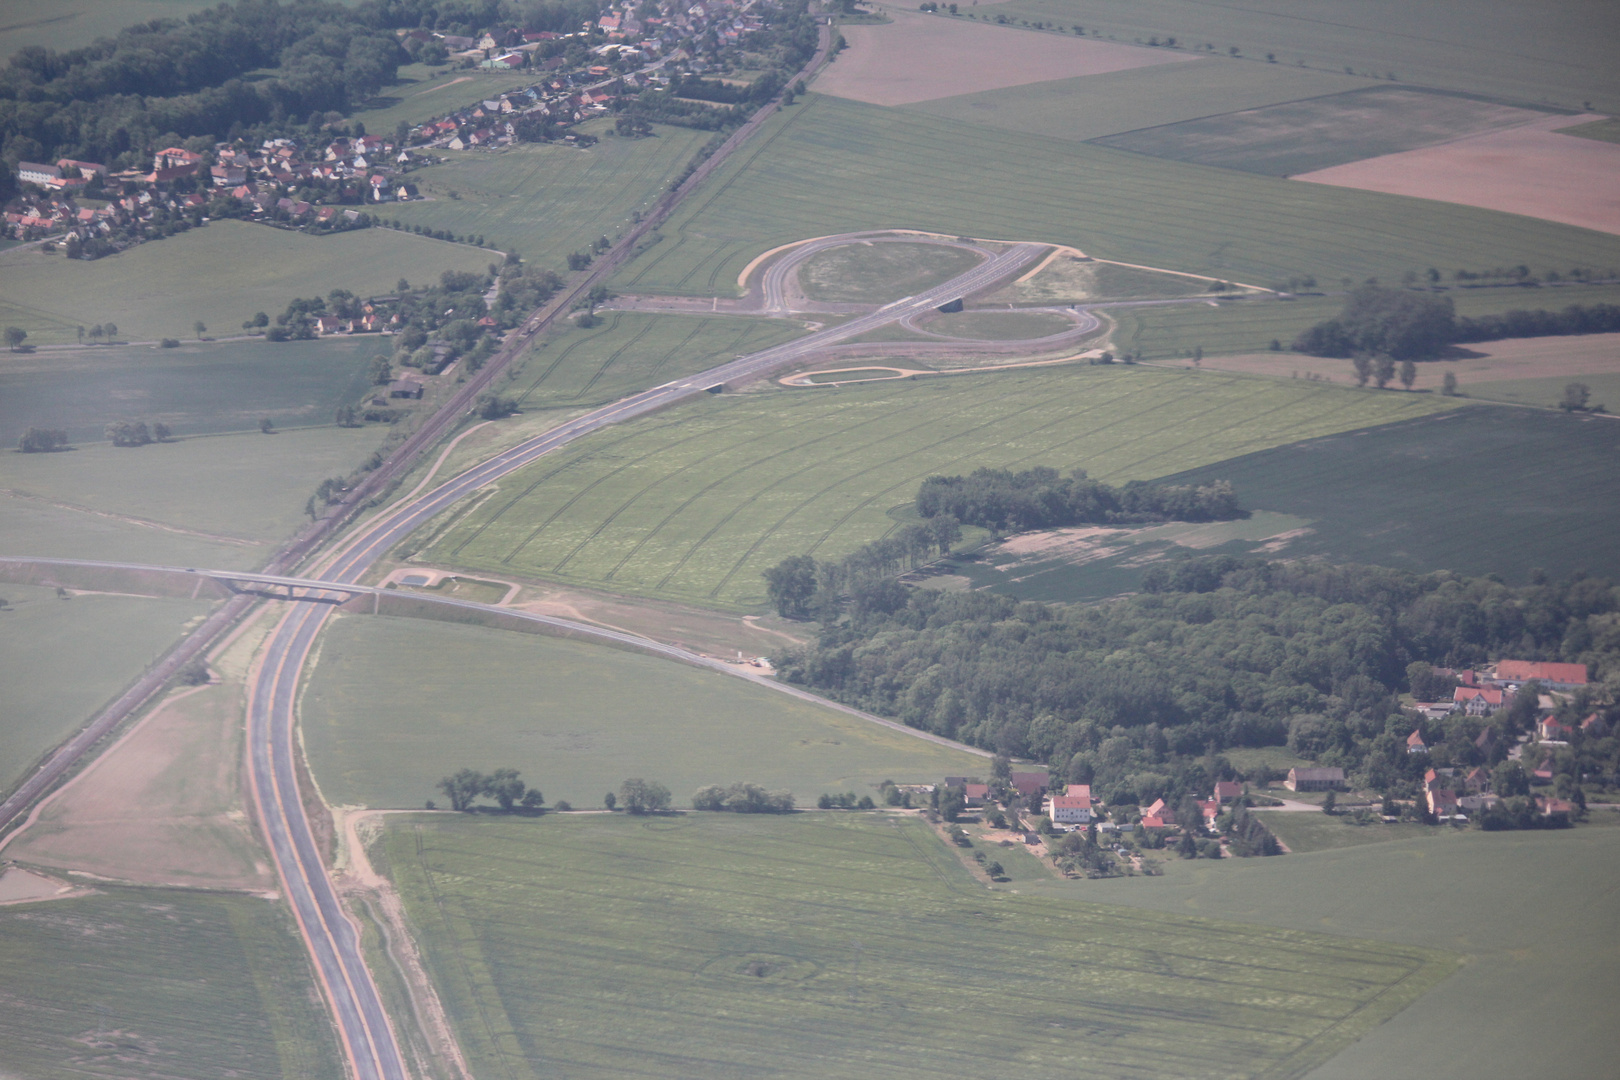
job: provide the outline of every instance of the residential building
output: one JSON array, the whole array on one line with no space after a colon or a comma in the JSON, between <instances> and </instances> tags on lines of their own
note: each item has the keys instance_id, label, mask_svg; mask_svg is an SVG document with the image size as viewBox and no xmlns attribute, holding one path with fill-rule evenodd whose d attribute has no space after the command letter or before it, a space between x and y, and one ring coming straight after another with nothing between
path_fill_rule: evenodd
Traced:
<instances>
[{"instance_id":1,"label":"residential building","mask_svg":"<svg viewBox=\"0 0 1620 1080\"><path fill-rule=\"evenodd\" d=\"M1213 798L1218 804L1235 800L1242 796L1242 786L1236 782L1226 781L1219 781L1214 786Z\"/></svg>"},{"instance_id":2,"label":"residential building","mask_svg":"<svg viewBox=\"0 0 1620 1080\"><path fill-rule=\"evenodd\" d=\"M20 161L17 166L19 182L54 186L62 180L62 170L56 166L30 162Z\"/></svg>"},{"instance_id":3,"label":"residential building","mask_svg":"<svg viewBox=\"0 0 1620 1080\"><path fill-rule=\"evenodd\" d=\"M1535 680L1545 689L1572 690L1588 684L1587 667L1583 664L1578 664L1506 660L1497 662L1494 679L1498 682L1520 683Z\"/></svg>"},{"instance_id":4,"label":"residential building","mask_svg":"<svg viewBox=\"0 0 1620 1080\"><path fill-rule=\"evenodd\" d=\"M1567 742L1574 734L1573 728L1561 722L1554 716L1547 716L1540 721L1537 726L1537 735L1542 742L1550 741Z\"/></svg>"},{"instance_id":5,"label":"residential building","mask_svg":"<svg viewBox=\"0 0 1620 1080\"><path fill-rule=\"evenodd\" d=\"M1285 783L1286 789L1298 792L1309 791L1337 790L1344 786L1345 780L1343 769L1338 767L1304 768L1294 767L1289 770Z\"/></svg>"},{"instance_id":6,"label":"residential building","mask_svg":"<svg viewBox=\"0 0 1620 1080\"><path fill-rule=\"evenodd\" d=\"M1429 812L1437 817L1454 815L1458 810L1459 799L1453 790L1435 787L1426 790L1425 797Z\"/></svg>"},{"instance_id":7,"label":"residential building","mask_svg":"<svg viewBox=\"0 0 1620 1080\"><path fill-rule=\"evenodd\" d=\"M1482 716L1502 708L1508 699L1508 695L1499 689L1464 687L1457 687L1453 693L1454 709L1459 707L1469 716Z\"/></svg>"},{"instance_id":8,"label":"residential building","mask_svg":"<svg viewBox=\"0 0 1620 1080\"><path fill-rule=\"evenodd\" d=\"M1414 730L1409 736L1406 743L1408 753L1426 753L1428 749L1427 745L1423 740L1419 730Z\"/></svg>"},{"instance_id":9,"label":"residential building","mask_svg":"<svg viewBox=\"0 0 1620 1080\"><path fill-rule=\"evenodd\" d=\"M1028 797L1046 789L1049 781L1049 774L1045 772L1021 772L1015 771L1010 773L1009 783L1021 796Z\"/></svg>"},{"instance_id":10,"label":"residential building","mask_svg":"<svg viewBox=\"0 0 1620 1080\"><path fill-rule=\"evenodd\" d=\"M1049 800L1047 814L1055 824L1075 825L1089 824L1095 818L1090 796L1078 796L1056 795Z\"/></svg>"},{"instance_id":11,"label":"residential building","mask_svg":"<svg viewBox=\"0 0 1620 1080\"><path fill-rule=\"evenodd\" d=\"M970 807L982 807L990 801L989 786L985 784L969 783L964 785L965 799L966 805Z\"/></svg>"}]
</instances>

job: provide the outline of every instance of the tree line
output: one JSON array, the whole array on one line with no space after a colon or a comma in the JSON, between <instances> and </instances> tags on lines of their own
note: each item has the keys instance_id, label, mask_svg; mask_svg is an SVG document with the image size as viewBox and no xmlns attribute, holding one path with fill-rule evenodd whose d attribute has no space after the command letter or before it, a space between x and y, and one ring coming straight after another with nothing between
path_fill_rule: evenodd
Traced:
<instances>
[{"instance_id":1,"label":"tree line","mask_svg":"<svg viewBox=\"0 0 1620 1080\"><path fill-rule=\"evenodd\" d=\"M463 768L441 779L436 786L448 799L452 810L460 812L470 812L479 798L487 797L495 800L502 812L511 813L520 808L527 811L538 812L545 802L541 790L527 786L516 769L500 768L486 774L467 768ZM428 809L435 808L430 800Z\"/></svg>"},{"instance_id":2,"label":"tree line","mask_svg":"<svg viewBox=\"0 0 1620 1080\"><path fill-rule=\"evenodd\" d=\"M1620 304L1570 305L1561 310L1514 310L1499 314L1458 317L1450 296L1364 284L1350 294L1339 316L1316 324L1300 333L1291 345L1294 351L1322 357L1387 357L1397 361L1435 359L1448 345L1513 338L1601 333L1620 330Z\"/></svg>"},{"instance_id":3,"label":"tree line","mask_svg":"<svg viewBox=\"0 0 1620 1080\"><path fill-rule=\"evenodd\" d=\"M925 519L947 514L962 522L1000 533L1088 524L1134 524L1163 521L1216 521L1246 517L1229 483L1221 482L1205 486L1151 484L1135 481L1118 488L1089 478L1084 469L1075 469L1067 478L1051 467L1037 467L1021 471L981 468L966 476L931 476L923 482L916 496L916 510Z\"/></svg>"},{"instance_id":4,"label":"tree line","mask_svg":"<svg viewBox=\"0 0 1620 1080\"><path fill-rule=\"evenodd\" d=\"M892 610L853 609L821 628L816 643L777 658L782 678L842 701L971 744L1047 763L1055 782L1091 783L1112 802L1170 801L1236 774L1219 752L1230 747L1283 745L1322 764L1342 766L1362 786L1415 794L1425 767L1495 765L1538 718L1533 690L1496 715L1422 720L1401 709L1398 694L1411 689L1448 698L1456 680L1432 679L1433 669L1469 667L1505 656L1587 663L1594 679L1620 683L1620 587L1605 579L1581 578L1516 586L1444 572L1425 575L1383 568L1218 557L1154 575L1151 592L1098 604L1036 604L989 593L909 590ZM1620 774L1620 742L1594 736L1552 758L1558 773L1577 786L1582 774ZM1601 681L1561 708L1577 723L1591 711L1613 710ZM1429 753L1407 754L1405 739L1418 728Z\"/></svg>"}]
</instances>

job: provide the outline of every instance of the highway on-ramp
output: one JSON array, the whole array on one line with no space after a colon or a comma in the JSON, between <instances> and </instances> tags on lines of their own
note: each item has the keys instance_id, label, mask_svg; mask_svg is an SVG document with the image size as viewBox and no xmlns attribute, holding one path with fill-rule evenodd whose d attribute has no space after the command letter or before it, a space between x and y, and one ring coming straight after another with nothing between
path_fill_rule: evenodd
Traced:
<instances>
[{"instance_id":1,"label":"highway on-ramp","mask_svg":"<svg viewBox=\"0 0 1620 1080\"><path fill-rule=\"evenodd\" d=\"M318 974L334 1010L345 1049L360 1080L405 1080L406 1074L395 1034L360 950L358 929L345 913L322 860L299 792L295 739L297 695L304 664L331 609L325 604L294 604L272 633L250 688L248 731L250 776L254 796L286 894L309 945ZM818 350L998 284L1047 249L1045 245L1019 243L944 284L830 328L632 396L578 418L499 454L365 524L329 564L306 579L353 585L394 546L448 508L488 484L594 431L680 403L724 385L758 379L803 361Z\"/></svg>"}]
</instances>

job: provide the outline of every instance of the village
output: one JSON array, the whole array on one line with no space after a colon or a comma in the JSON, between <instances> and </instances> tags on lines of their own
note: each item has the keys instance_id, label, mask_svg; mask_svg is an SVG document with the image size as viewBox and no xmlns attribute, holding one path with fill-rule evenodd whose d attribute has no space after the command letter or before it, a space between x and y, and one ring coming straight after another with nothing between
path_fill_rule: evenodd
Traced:
<instances>
[{"instance_id":1,"label":"village","mask_svg":"<svg viewBox=\"0 0 1620 1080\"><path fill-rule=\"evenodd\" d=\"M1399 750L1422 775L1400 792L1352 791L1352 778L1339 766L1292 766L1282 778L1236 774L1213 782L1208 792L1187 792L1173 805L1161 796L1149 802L1103 798L1090 783L1066 783L1046 771L1017 771L998 763L995 777L947 776L939 784L908 787L907 798L937 814L958 844L970 846L961 824L982 824L984 839L1022 845L1065 876L1105 877L1158 871L1152 852L1169 849L1188 859L1283 854L1289 850L1272 835L1265 812L1319 812L1342 819L1346 826L1412 823L1490 828L1563 828L1585 816L1581 782L1604 782L1601 776L1573 774L1570 747L1606 738L1610 731L1601 711L1591 711L1577 722L1563 718L1589 683L1585 665L1504 660L1477 670L1434 669L1437 675L1457 682L1451 701L1412 703L1413 726ZM1492 718L1502 722L1481 724L1471 743L1473 765L1457 765L1455 755L1441 753L1438 723L1446 718ZM1524 693L1534 694L1534 723L1516 735L1506 734L1509 708Z\"/></svg>"},{"instance_id":2,"label":"village","mask_svg":"<svg viewBox=\"0 0 1620 1080\"><path fill-rule=\"evenodd\" d=\"M407 173L438 160L423 151L495 151L521 141L559 141L585 148L596 138L570 129L647 90L677 88L682 77L726 69L723 57L745 34L766 28L765 18L752 10L759 0L710 0L639 20L630 2L608 8L595 23L568 34L499 25L473 38L417 29L398 31L402 47L417 57L435 48L454 69L488 73L534 70L538 80L523 89L508 89L418 125L402 123L387 136L366 133L363 126L329 113L330 140L273 136L252 144L243 139L162 147L143 165L114 171L102 163L63 158L51 163L19 161L16 173L22 192L5 207L5 238L45 242L47 252L60 243L69 258L95 258L228 216L315 233L371 226L378 205L422 198Z\"/></svg>"}]
</instances>

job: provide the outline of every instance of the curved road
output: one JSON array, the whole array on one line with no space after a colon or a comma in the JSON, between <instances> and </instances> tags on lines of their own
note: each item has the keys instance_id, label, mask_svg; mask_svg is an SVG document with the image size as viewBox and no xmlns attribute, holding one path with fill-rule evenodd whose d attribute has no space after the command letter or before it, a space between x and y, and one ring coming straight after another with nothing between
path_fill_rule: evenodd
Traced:
<instances>
[{"instance_id":1,"label":"curved road","mask_svg":"<svg viewBox=\"0 0 1620 1080\"><path fill-rule=\"evenodd\" d=\"M336 1015L347 1054L361 1080L406 1080L398 1043L361 954L357 930L343 910L322 861L299 794L295 732L297 690L305 661L331 609L324 605L294 605L273 632L250 690L248 734L250 774L254 795L283 884ZM589 433L698 396L711 388L765 377L827 346L899 320L909 314L987 289L1014 273L1046 249L1045 245L1020 243L949 282L842 324L643 392L593 412L499 454L367 524L329 565L309 580L355 585L378 559L435 516L482 487Z\"/></svg>"}]
</instances>

